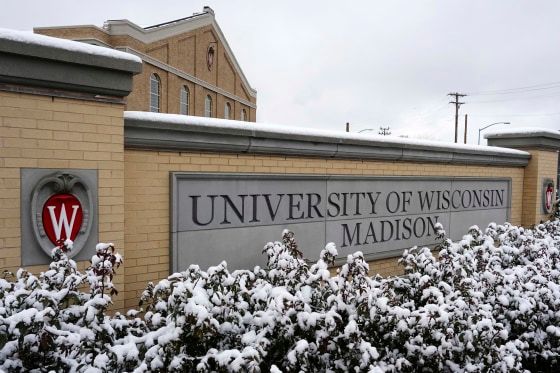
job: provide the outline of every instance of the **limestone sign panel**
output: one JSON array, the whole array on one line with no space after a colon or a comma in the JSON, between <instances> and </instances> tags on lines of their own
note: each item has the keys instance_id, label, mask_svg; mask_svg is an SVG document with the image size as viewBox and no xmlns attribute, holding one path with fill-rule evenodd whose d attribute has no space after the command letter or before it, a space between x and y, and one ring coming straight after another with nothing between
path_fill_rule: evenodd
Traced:
<instances>
[{"instance_id":1,"label":"limestone sign panel","mask_svg":"<svg viewBox=\"0 0 560 373\"><path fill-rule=\"evenodd\" d=\"M459 239L471 225L477 224L483 227L492 221L503 223L509 219L511 182L507 179L412 177L370 177L210 174L173 173L171 177L172 191L171 227L172 237L172 271L183 270L191 264L198 264L204 267L226 260L230 268L251 268L255 265L265 265L267 259L260 253L265 243L280 239L282 230L287 228L295 232L297 240L306 257L315 260L326 243L335 242L341 258L360 249L369 260L399 255L403 249L417 245L430 245L435 243L435 224L440 222L453 239Z\"/></svg>"}]
</instances>

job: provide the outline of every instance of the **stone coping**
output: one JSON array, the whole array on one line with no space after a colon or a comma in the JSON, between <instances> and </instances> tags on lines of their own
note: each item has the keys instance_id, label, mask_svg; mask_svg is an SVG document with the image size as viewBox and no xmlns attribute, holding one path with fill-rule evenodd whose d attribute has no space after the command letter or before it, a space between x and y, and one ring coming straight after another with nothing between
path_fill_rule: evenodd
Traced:
<instances>
[{"instance_id":1,"label":"stone coping","mask_svg":"<svg viewBox=\"0 0 560 373\"><path fill-rule=\"evenodd\" d=\"M169 151L198 151L321 157L328 158L381 160L457 164L497 165L504 166L526 166L531 155L523 151L482 146L462 145L431 141L422 141L394 138L389 139L378 136L367 136L360 134L330 131L312 130L263 124L180 115L127 111L124 116L125 122L125 147L131 149L145 149Z\"/></svg>"},{"instance_id":2,"label":"stone coping","mask_svg":"<svg viewBox=\"0 0 560 373\"><path fill-rule=\"evenodd\" d=\"M506 131L495 132L486 134L485 137L488 141L488 146L510 147L524 149L530 149L560 150L560 131L556 131L548 129L538 128L529 128L525 129L521 129Z\"/></svg>"},{"instance_id":3,"label":"stone coping","mask_svg":"<svg viewBox=\"0 0 560 373\"><path fill-rule=\"evenodd\" d=\"M132 76L140 72L142 68L142 62L138 57L125 53L107 48L35 34L12 30L0 29L0 81L3 85L2 89L7 90L12 85L78 92L101 95L123 97L129 94L132 88Z\"/></svg>"}]
</instances>

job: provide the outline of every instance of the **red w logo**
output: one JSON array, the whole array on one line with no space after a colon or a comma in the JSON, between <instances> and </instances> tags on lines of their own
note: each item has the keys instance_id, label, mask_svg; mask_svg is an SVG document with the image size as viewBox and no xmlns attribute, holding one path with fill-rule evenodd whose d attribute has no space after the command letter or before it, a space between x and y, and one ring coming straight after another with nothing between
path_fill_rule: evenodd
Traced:
<instances>
[{"instance_id":1,"label":"red w logo","mask_svg":"<svg viewBox=\"0 0 560 373\"><path fill-rule=\"evenodd\" d=\"M50 197L43 206L42 216L43 226L46 233L51 242L56 245L56 242L61 239L68 239L75 240L82 224L83 217L83 213L81 205L78 199L73 194L57 194Z\"/></svg>"},{"instance_id":2,"label":"red w logo","mask_svg":"<svg viewBox=\"0 0 560 373\"><path fill-rule=\"evenodd\" d=\"M551 211L553 203L553 192L554 194L553 185L551 184L549 184L545 192L545 208L547 211Z\"/></svg>"}]
</instances>

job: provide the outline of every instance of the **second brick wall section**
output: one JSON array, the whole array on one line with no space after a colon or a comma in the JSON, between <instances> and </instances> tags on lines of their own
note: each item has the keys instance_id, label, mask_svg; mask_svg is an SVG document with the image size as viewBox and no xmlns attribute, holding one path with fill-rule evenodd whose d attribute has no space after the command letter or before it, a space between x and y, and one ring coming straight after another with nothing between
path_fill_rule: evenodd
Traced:
<instances>
[{"instance_id":1,"label":"second brick wall section","mask_svg":"<svg viewBox=\"0 0 560 373\"><path fill-rule=\"evenodd\" d=\"M125 287L125 307L137 307L139 296L149 281L157 281L167 277L169 273L169 173L174 171L193 172L217 172L330 175L405 176L452 176L475 177L507 177L512 179L512 203L511 222L518 225L521 221L522 196L524 168L515 167L508 168L417 163L325 159L277 156L264 156L237 154L145 151L125 149L125 244L126 248ZM389 258L370 263L370 274L397 275L402 273L402 269L397 262L398 258Z\"/></svg>"}]
</instances>

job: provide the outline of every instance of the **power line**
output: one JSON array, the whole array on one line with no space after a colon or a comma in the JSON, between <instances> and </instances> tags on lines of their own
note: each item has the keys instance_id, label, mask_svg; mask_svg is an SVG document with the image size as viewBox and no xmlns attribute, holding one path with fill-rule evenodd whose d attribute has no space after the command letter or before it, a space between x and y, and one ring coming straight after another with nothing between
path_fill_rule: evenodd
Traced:
<instances>
[{"instance_id":1,"label":"power line","mask_svg":"<svg viewBox=\"0 0 560 373\"><path fill-rule=\"evenodd\" d=\"M556 88L560 88L560 82L553 82L549 83L546 83L526 86L514 88L510 88L491 90L472 92L469 93L470 96L479 95L491 95L510 94L526 92L538 90L552 89Z\"/></svg>"},{"instance_id":2,"label":"power line","mask_svg":"<svg viewBox=\"0 0 560 373\"><path fill-rule=\"evenodd\" d=\"M544 87L538 88L534 88L522 90L502 91L493 93L487 92L489 93L478 93L470 94L470 96L486 96L491 95L489 96L498 95L503 95L516 94L532 92L545 90L556 89L560 88L560 85L555 85L553 86Z\"/></svg>"},{"instance_id":3,"label":"power line","mask_svg":"<svg viewBox=\"0 0 560 373\"><path fill-rule=\"evenodd\" d=\"M560 92L554 94L538 95L537 95L525 97L514 97L501 99L491 100L475 101L477 100L469 101L470 104L488 103L503 102L519 100L528 100L538 98L559 96Z\"/></svg>"},{"instance_id":4,"label":"power line","mask_svg":"<svg viewBox=\"0 0 560 373\"><path fill-rule=\"evenodd\" d=\"M517 117L521 117L542 116L553 116L560 115L560 112L557 112L553 113L534 114L528 113L517 113L511 114L507 113L495 114L474 114L470 116L481 117L495 117L493 116L502 117L512 117L510 116Z\"/></svg>"},{"instance_id":5,"label":"power line","mask_svg":"<svg viewBox=\"0 0 560 373\"><path fill-rule=\"evenodd\" d=\"M447 99L447 95L445 95L436 100L436 104L433 105L415 114L411 114L409 118L416 119L420 119L431 116L448 105ZM444 102L437 104L442 100L443 98Z\"/></svg>"},{"instance_id":6,"label":"power line","mask_svg":"<svg viewBox=\"0 0 560 373\"><path fill-rule=\"evenodd\" d=\"M444 103L439 105L440 106L435 107L431 110L430 111L425 113L426 114L417 114L412 116L412 118L418 118L416 119L426 118L431 116L435 114L448 105L448 101Z\"/></svg>"}]
</instances>

